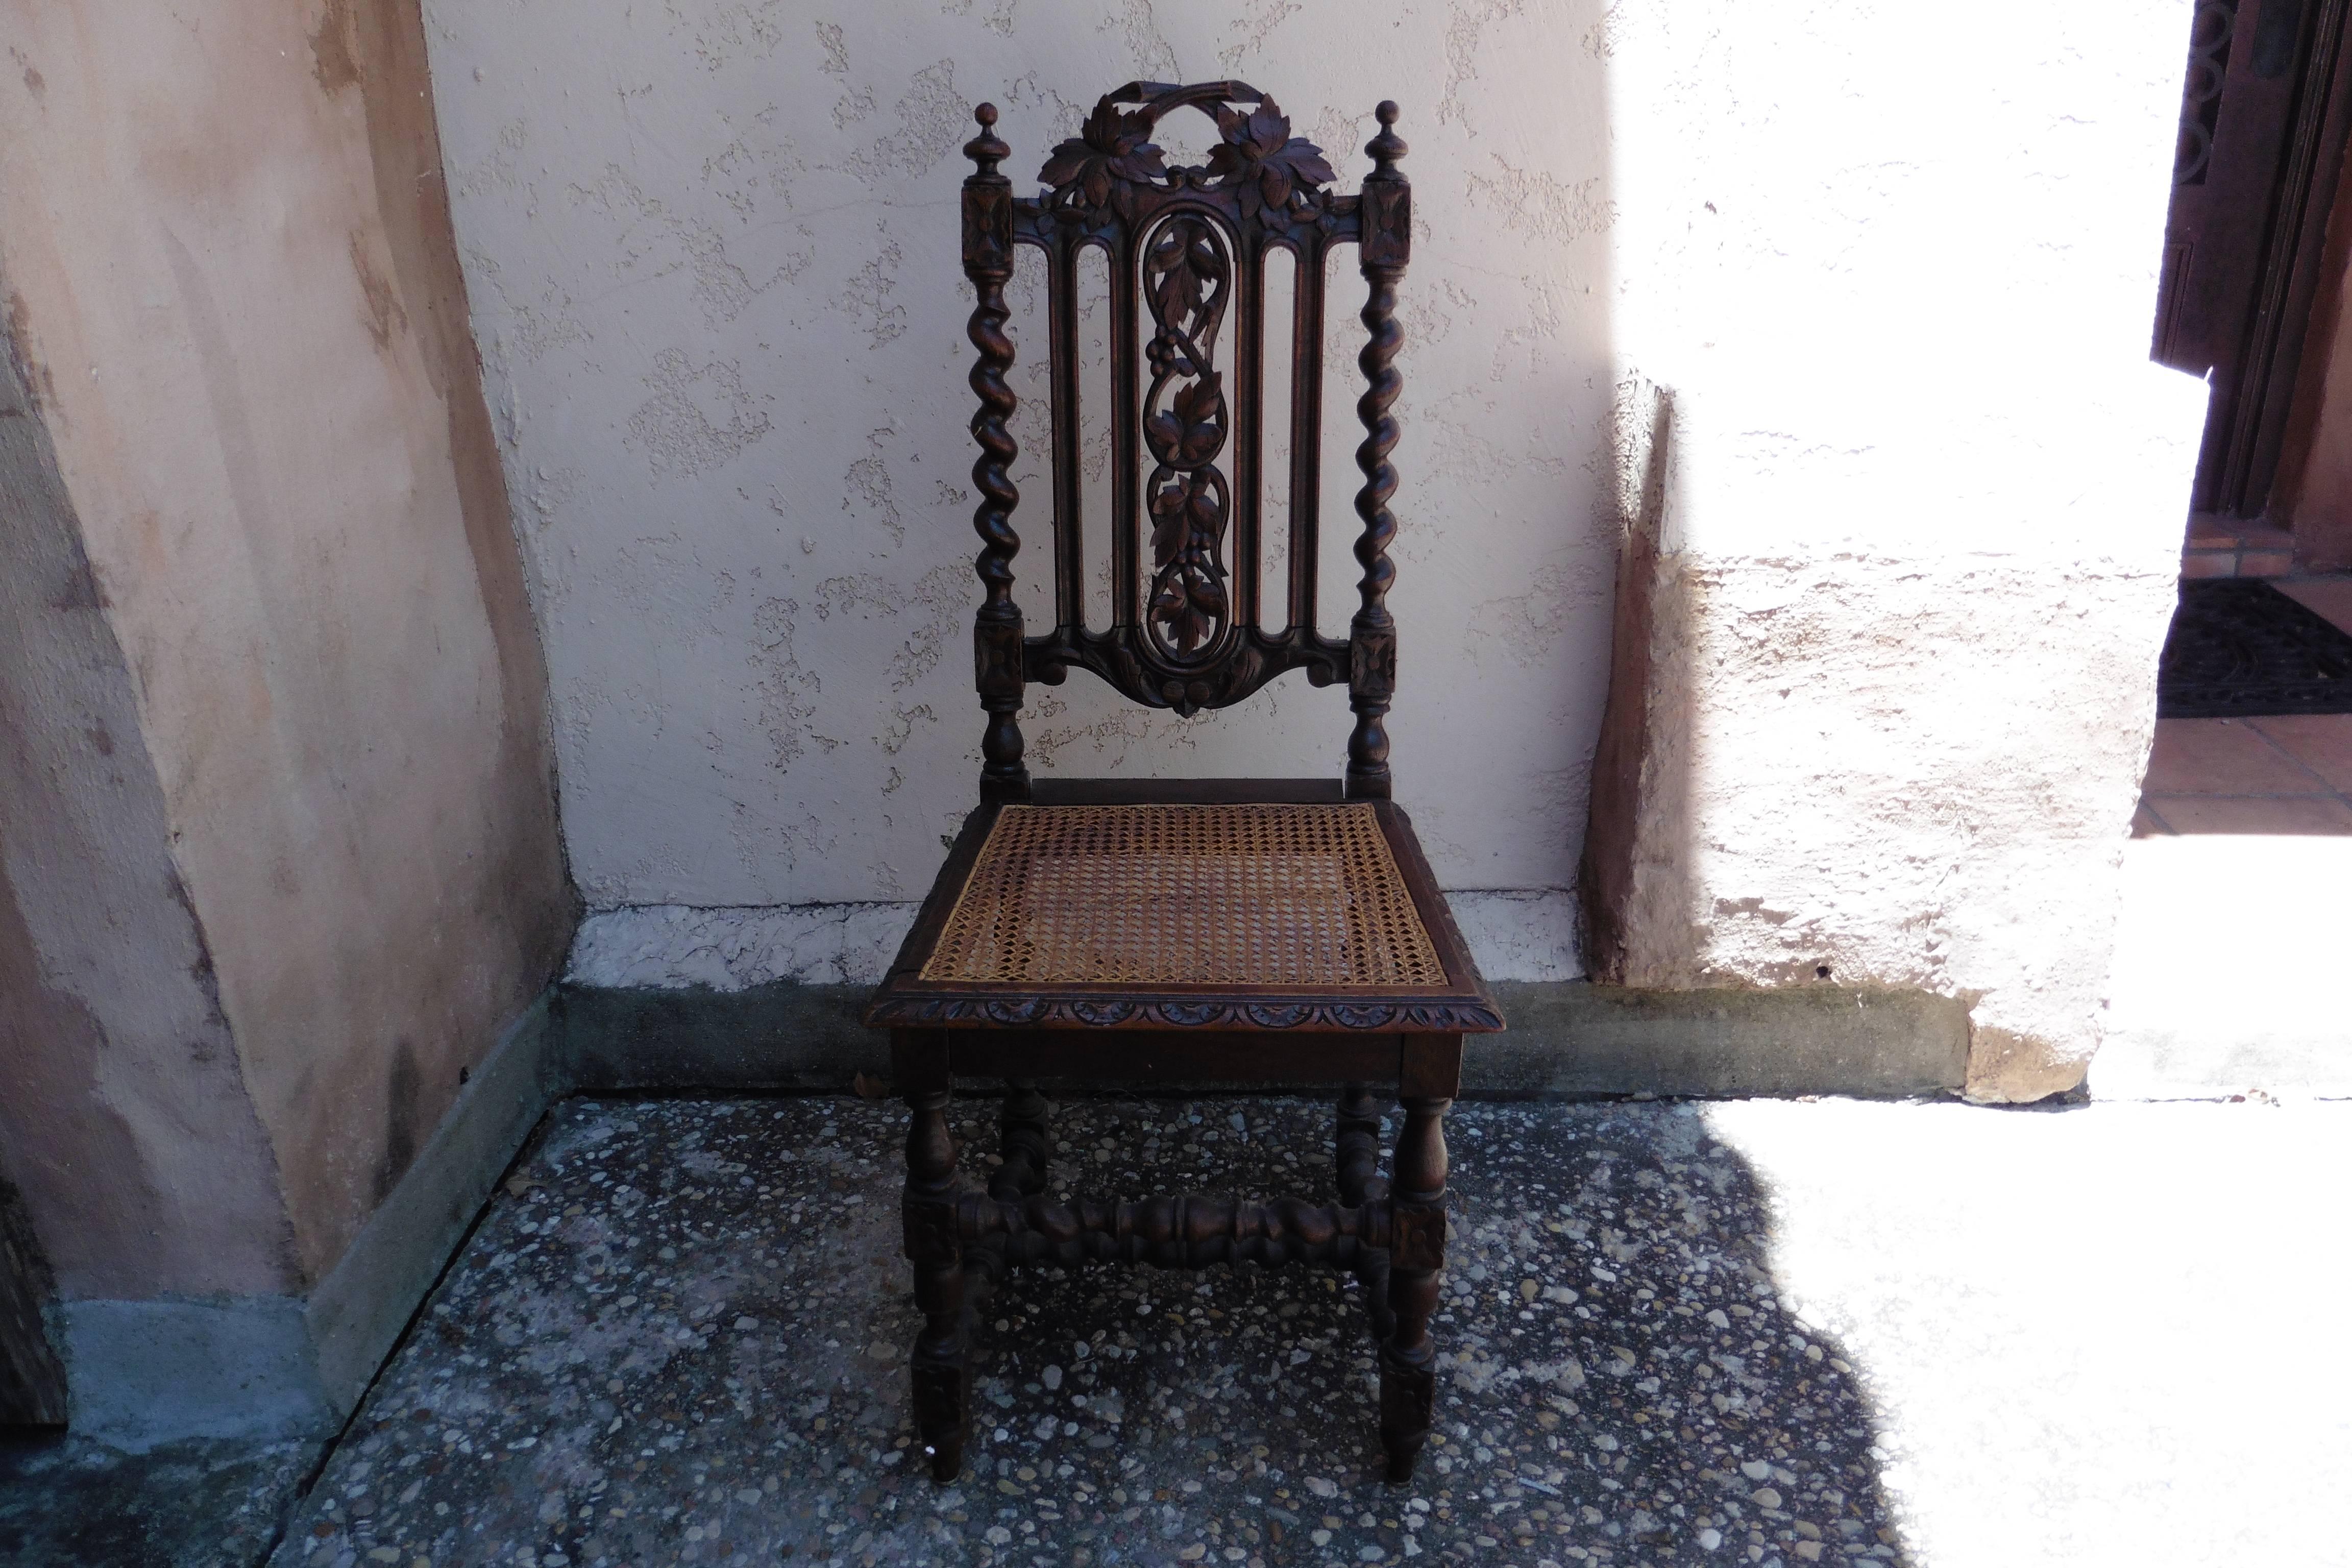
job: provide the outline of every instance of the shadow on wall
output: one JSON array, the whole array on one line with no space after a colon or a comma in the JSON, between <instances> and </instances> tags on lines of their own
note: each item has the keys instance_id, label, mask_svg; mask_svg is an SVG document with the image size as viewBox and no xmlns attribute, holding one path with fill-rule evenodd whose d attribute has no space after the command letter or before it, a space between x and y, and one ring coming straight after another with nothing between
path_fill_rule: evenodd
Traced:
<instances>
[{"instance_id":1,"label":"shadow on wall","mask_svg":"<svg viewBox=\"0 0 2352 1568\"><path fill-rule=\"evenodd\" d=\"M391 1552L446 1561L558 1560L1138 1564L1431 1561L1636 1564L1904 1563L1906 1554L1879 1476L1870 1399L1838 1345L1797 1319L1769 1272L1770 1214L1757 1175L1690 1105L1462 1104L1450 1122L1455 1199L1444 1304L1432 1330L1443 1352L1440 1426L1409 1489L1381 1485L1372 1351L1355 1288L1323 1271L1216 1267L1198 1273L1097 1267L1018 1270L981 1308L970 1466L955 1486L936 1488L914 1461L905 1356L919 1323L897 1242L901 1110L893 1103L817 1097L569 1102L551 1113L286 1531L315 1562ZM1128 1196L1210 1184L1251 1198L1329 1188L1330 1110L1320 1100L1076 1100L1057 1106L1052 1187ZM965 1179L985 1179L997 1102L967 1095L953 1109ZM371 1475L404 1478L362 1510Z\"/></svg>"},{"instance_id":2,"label":"shadow on wall","mask_svg":"<svg viewBox=\"0 0 2352 1568\"><path fill-rule=\"evenodd\" d=\"M1665 742L1688 730L1652 711L1654 692L1664 702L1685 689L1676 679L1654 679L1660 615L1682 611L1659 570L1673 455L1675 401L1670 389L1654 388L1644 440L1630 453L1613 445L1620 489L1628 500L1615 585L1607 696L1592 768L1587 827L1578 869L1580 938L1586 967L1597 980L1628 984L1635 942L1677 929L1668 900L1680 894L1681 828L1687 823L1688 749Z\"/></svg>"}]
</instances>

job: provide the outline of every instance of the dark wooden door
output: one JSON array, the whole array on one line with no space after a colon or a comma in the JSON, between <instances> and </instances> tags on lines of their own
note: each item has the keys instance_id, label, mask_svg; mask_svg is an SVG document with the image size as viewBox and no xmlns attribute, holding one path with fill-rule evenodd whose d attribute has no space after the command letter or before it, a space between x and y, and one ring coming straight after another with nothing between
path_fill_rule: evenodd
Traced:
<instances>
[{"instance_id":1,"label":"dark wooden door","mask_svg":"<svg viewBox=\"0 0 2352 1568\"><path fill-rule=\"evenodd\" d=\"M2155 359L2210 379L2212 390L2191 510L2242 518L2260 517L2268 500L2288 416L2352 107L2347 89L2346 23L2352 0L2200 0L2195 9L2155 327Z\"/></svg>"}]
</instances>

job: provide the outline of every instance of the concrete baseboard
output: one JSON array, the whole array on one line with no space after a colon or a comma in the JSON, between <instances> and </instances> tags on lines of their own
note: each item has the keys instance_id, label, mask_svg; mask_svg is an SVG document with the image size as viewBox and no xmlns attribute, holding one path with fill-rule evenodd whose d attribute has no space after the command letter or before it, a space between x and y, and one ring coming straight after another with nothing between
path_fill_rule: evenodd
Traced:
<instances>
[{"instance_id":1,"label":"concrete baseboard","mask_svg":"<svg viewBox=\"0 0 2352 1568\"><path fill-rule=\"evenodd\" d=\"M1916 992L1840 987L1642 993L1576 981L1498 982L1494 987L1511 1029L1475 1040L1465 1056L1463 1093L1475 1097L1832 1095L1899 1099L1958 1090L1965 1077L1970 1026L1964 1004ZM780 981L736 992L629 990L565 985L559 995L563 1062L571 1091L606 1092L693 1089L748 1090L840 1088L856 1073L887 1074L887 1039L857 1023L866 987Z\"/></svg>"},{"instance_id":2,"label":"concrete baseboard","mask_svg":"<svg viewBox=\"0 0 2352 1568\"><path fill-rule=\"evenodd\" d=\"M81 1300L60 1305L73 1434L135 1453L187 1438L267 1438L328 1436L340 1426L349 1410L331 1400L320 1377L302 1300L289 1296L251 1296L195 1300Z\"/></svg>"},{"instance_id":3,"label":"concrete baseboard","mask_svg":"<svg viewBox=\"0 0 2352 1568\"><path fill-rule=\"evenodd\" d=\"M136 1452L185 1438L324 1437L341 1426L478 1215L495 1184L556 1095L569 1091L556 1058L551 994L543 995L505 1030L421 1151L334 1268L308 1297L262 1296L194 1300L68 1301L58 1309L67 1352L71 1431L120 1448Z\"/></svg>"},{"instance_id":4,"label":"concrete baseboard","mask_svg":"<svg viewBox=\"0 0 2352 1568\"><path fill-rule=\"evenodd\" d=\"M857 1073L887 1076L887 1037L857 1022L868 987L782 981L738 991L599 988L569 984L552 989L506 1030L415 1161L339 1263L305 1301L289 1296L197 1301L76 1301L63 1310L76 1430L123 1448L142 1448L188 1436L316 1436L334 1431L354 1407L548 1105L572 1093L839 1089ZM1465 1057L1464 1094L1478 1098L1822 1094L1900 1099L1958 1090L1966 1071L1969 1021L1960 1003L1915 993L1838 988L1641 993L1571 981L1518 981L1495 986L1511 1029L1475 1040Z\"/></svg>"},{"instance_id":5,"label":"concrete baseboard","mask_svg":"<svg viewBox=\"0 0 2352 1568\"><path fill-rule=\"evenodd\" d=\"M1494 988L1510 1029L1477 1041L1465 1062L1465 1093L1497 1097L1656 1096L1709 1098L1812 1094L1895 1100L1958 1091L1965 1078L1969 1038L1968 1008L1958 1000L1893 989L1824 986L1653 992L1585 984L1503 982Z\"/></svg>"},{"instance_id":6,"label":"concrete baseboard","mask_svg":"<svg viewBox=\"0 0 2352 1568\"><path fill-rule=\"evenodd\" d=\"M491 1189L553 1100L569 1091L556 1045L552 994L544 994L502 1033L419 1153L339 1261L309 1298L306 1318L326 1396L340 1412L352 1410L488 1197Z\"/></svg>"},{"instance_id":7,"label":"concrete baseboard","mask_svg":"<svg viewBox=\"0 0 2352 1568\"><path fill-rule=\"evenodd\" d=\"M858 1022L871 986L778 980L736 991L626 989L563 984L555 994L562 1039L561 1066L570 1092L619 1092L646 1090L837 1089L860 1071L878 1075L887 1070L887 1037Z\"/></svg>"}]
</instances>

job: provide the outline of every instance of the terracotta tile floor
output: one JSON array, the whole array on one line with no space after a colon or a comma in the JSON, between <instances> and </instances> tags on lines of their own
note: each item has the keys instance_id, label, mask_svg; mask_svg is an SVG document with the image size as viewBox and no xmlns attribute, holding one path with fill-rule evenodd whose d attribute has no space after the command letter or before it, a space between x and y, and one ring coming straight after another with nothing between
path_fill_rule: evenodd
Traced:
<instances>
[{"instance_id":1,"label":"terracotta tile floor","mask_svg":"<svg viewBox=\"0 0 2352 1568\"><path fill-rule=\"evenodd\" d=\"M2135 837L2221 834L2300 836L2352 836L2352 714L2275 716L2242 719L2160 719L2133 828ZM2279 588L2352 632L2352 576L2280 583Z\"/></svg>"}]
</instances>

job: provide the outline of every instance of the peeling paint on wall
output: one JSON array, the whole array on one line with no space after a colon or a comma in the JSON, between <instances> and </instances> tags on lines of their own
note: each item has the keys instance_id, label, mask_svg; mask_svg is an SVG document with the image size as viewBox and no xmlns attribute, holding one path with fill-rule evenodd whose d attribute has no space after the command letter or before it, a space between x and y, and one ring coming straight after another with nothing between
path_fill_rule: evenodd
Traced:
<instances>
[{"instance_id":1,"label":"peeling paint on wall","mask_svg":"<svg viewBox=\"0 0 2352 1568\"><path fill-rule=\"evenodd\" d=\"M656 475L685 478L723 463L769 433L772 423L768 414L755 407L755 395L746 391L738 364L719 360L697 368L683 349L660 350L643 383L654 394L629 416L628 435Z\"/></svg>"}]
</instances>

